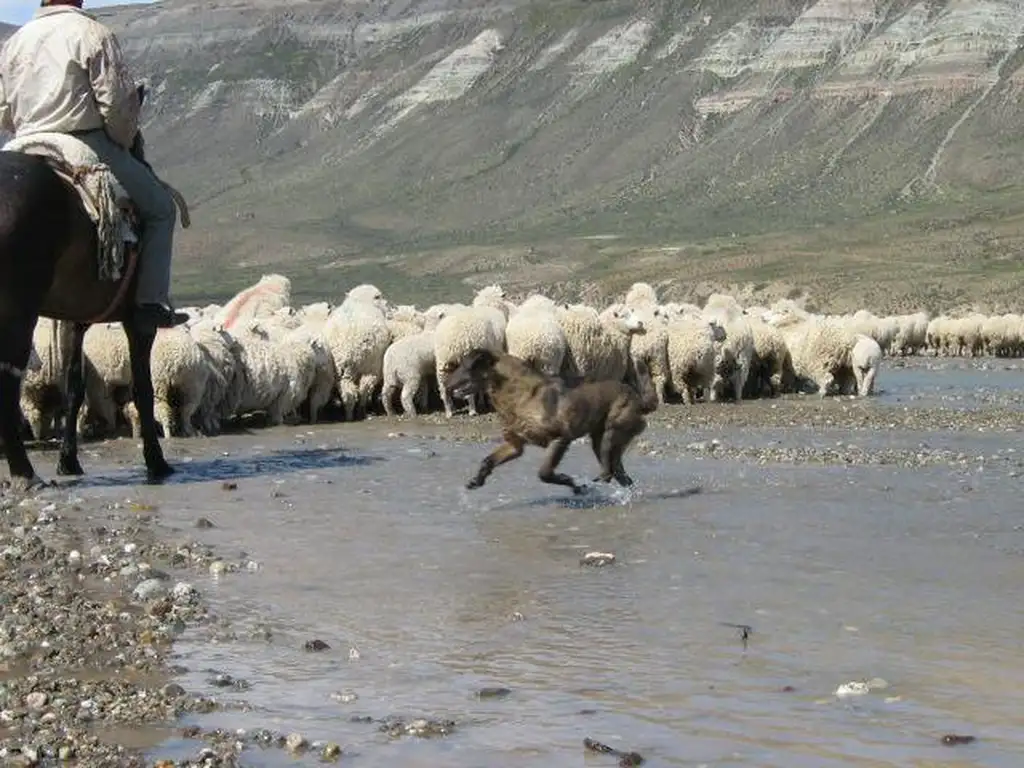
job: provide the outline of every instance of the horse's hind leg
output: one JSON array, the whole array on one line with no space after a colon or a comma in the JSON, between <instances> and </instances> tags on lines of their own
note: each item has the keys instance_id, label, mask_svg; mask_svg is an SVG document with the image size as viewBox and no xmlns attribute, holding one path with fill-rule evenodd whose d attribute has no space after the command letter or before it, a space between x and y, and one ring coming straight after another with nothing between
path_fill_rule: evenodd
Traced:
<instances>
[{"instance_id":1,"label":"horse's hind leg","mask_svg":"<svg viewBox=\"0 0 1024 768\"><path fill-rule=\"evenodd\" d=\"M58 462L56 471L58 475L83 475L84 471L78 459L78 424L80 412L84 401L86 384L83 357L84 336L88 326L84 324L75 324L72 331L71 344L65 372L66 391L65 398L65 416Z\"/></svg>"},{"instance_id":2,"label":"horse's hind leg","mask_svg":"<svg viewBox=\"0 0 1024 768\"><path fill-rule=\"evenodd\" d=\"M0 324L0 433L9 468L12 487L17 490L29 490L45 483L36 474L28 455L21 435L22 417L20 406L21 380L29 361L35 318L23 319L8 319Z\"/></svg>"},{"instance_id":3,"label":"horse's hind leg","mask_svg":"<svg viewBox=\"0 0 1024 768\"><path fill-rule=\"evenodd\" d=\"M144 458L149 481L158 481L172 474L174 470L165 460L158 438L154 409L154 390L151 371L151 352L156 333L155 329L141 326L130 319L123 324L128 339L132 378L132 398L139 418Z\"/></svg>"}]
</instances>

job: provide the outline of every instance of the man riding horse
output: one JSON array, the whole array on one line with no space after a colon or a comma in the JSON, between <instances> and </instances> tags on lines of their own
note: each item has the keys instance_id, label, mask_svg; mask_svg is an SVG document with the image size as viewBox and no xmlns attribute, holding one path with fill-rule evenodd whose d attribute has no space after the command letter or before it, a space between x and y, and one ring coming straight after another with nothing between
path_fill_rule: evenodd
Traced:
<instances>
[{"instance_id":1,"label":"man riding horse","mask_svg":"<svg viewBox=\"0 0 1024 768\"><path fill-rule=\"evenodd\" d=\"M114 33L81 9L83 0L43 0L32 19L14 33L0 51L0 127L19 137L46 132L66 133L78 137L106 164L133 202L142 221L134 314L135 321L151 327L173 327L186 321L189 317L172 309L169 298L173 238L177 212L170 192L147 166L129 152L138 130L140 106L135 84Z\"/></svg>"}]
</instances>

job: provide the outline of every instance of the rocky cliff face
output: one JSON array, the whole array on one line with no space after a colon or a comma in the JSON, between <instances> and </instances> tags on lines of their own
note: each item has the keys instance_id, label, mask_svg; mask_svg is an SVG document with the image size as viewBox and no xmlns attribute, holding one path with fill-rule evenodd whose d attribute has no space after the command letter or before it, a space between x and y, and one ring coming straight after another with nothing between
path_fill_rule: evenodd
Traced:
<instances>
[{"instance_id":1,"label":"rocky cliff face","mask_svg":"<svg viewBox=\"0 0 1024 768\"><path fill-rule=\"evenodd\" d=\"M96 11L117 30L133 62L154 88L145 123L149 148L158 166L196 204L196 228L182 240L188 253L256 269L306 257L312 271L330 263L351 270L358 258L467 244L525 243L604 235L673 243L864 222L958 198L976 200L1017 187L1022 170L1020 128L1024 0L649 0L639 3L622 0L260 0L256 2L165 0L154 5Z\"/></svg>"}]
</instances>

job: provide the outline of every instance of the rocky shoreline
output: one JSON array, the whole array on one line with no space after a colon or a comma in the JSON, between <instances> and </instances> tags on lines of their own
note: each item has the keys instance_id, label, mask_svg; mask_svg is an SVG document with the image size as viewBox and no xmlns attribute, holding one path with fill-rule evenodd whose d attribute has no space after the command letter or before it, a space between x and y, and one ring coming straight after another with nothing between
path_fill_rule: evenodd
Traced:
<instances>
[{"instance_id":1,"label":"rocky shoreline","mask_svg":"<svg viewBox=\"0 0 1024 768\"><path fill-rule=\"evenodd\" d=\"M253 565L222 560L208 547L189 539L179 542L159 527L154 509L132 502L105 504L76 497L74 490L55 488L27 498L0 492L0 599L4 608L0 624L0 763L6 766L161 766L241 766L240 752L248 745L312 748L304 739L267 732L239 733L203 733L194 726L177 727L180 717L245 706L187 690L171 680L177 669L170 662L172 643L187 629L205 625L213 629L218 620L189 578ZM147 761L144 754L173 736L199 740L193 759ZM338 745L324 745L324 757L341 755Z\"/></svg>"}]
</instances>

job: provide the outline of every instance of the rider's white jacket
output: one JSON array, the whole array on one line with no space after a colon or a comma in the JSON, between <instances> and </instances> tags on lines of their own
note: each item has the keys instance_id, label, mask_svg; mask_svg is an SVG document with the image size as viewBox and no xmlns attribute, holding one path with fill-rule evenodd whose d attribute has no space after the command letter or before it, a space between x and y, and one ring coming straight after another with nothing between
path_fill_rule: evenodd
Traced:
<instances>
[{"instance_id":1,"label":"rider's white jacket","mask_svg":"<svg viewBox=\"0 0 1024 768\"><path fill-rule=\"evenodd\" d=\"M132 78L115 35L92 16L72 6L47 6L39 8L33 18L14 33L0 50L0 128L21 136L43 132L68 132L104 128L112 140L128 149L137 131L140 107Z\"/></svg>"}]
</instances>

